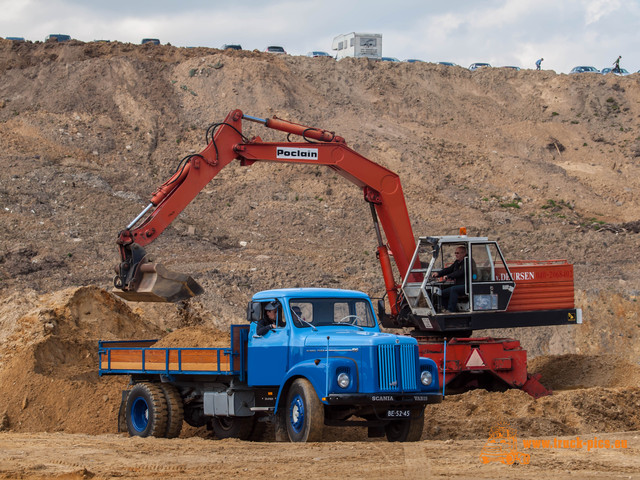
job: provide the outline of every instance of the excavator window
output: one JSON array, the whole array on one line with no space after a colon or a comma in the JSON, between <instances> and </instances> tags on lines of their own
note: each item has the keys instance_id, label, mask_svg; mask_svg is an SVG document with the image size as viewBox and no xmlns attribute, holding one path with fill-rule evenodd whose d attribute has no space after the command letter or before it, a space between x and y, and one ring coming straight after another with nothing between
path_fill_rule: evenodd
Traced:
<instances>
[{"instance_id":1,"label":"excavator window","mask_svg":"<svg viewBox=\"0 0 640 480\"><path fill-rule=\"evenodd\" d=\"M472 277L473 283L494 282L501 279L505 275L506 269L502 257L499 252L495 243L485 243L481 244L472 244L472 257L475 262L477 268Z\"/></svg>"},{"instance_id":2,"label":"excavator window","mask_svg":"<svg viewBox=\"0 0 640 480\"><path fill-rule=\"evenodd\" d=\"M508 287L514 285L511 276L496 242L472 243L471 248L472 259L475 263L476 269L472 275L472 282L471 286L473 311L497 310L504 310L508 305L512 290Z\"/></svg>"}]
</instances>

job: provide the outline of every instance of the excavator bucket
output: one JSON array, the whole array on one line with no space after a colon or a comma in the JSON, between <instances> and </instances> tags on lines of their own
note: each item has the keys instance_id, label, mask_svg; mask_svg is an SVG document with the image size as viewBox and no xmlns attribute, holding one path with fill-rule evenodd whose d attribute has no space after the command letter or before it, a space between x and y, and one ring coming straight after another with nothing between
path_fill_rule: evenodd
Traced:
<instances>
[{"instance_id":1,"label":"excavator bucket","mask_svg":"<svg viewBox=\"0 0 640 480\"><path fill-rule=\"evenodd\" d=\"M114 288L113 293L118 296L128 301L153 302L177 302L191 298L204 292L203 288L190 276L169 270L161 264L157 263L143 263L139 267L133 289L125 290Z\"/></svg>"}]
</instances>

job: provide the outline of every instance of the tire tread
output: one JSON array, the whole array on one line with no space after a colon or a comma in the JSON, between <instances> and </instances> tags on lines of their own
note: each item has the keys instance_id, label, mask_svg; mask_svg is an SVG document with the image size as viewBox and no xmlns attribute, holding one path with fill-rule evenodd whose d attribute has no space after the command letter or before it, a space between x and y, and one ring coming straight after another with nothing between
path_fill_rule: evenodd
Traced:
<instances>
[{"instance_id":1,"label":"tire tread","mask_svg":"<svg viewBox=\"0 0 640 480\"><path fill-rule=\"evenodd\" d=\"M164 383L160 385L167 403L168 417L165 438L174 438L178 437L182 429L184 418L184 407L182 398L178 390L174 385Z\"/></svg>"},{"instance_id":2,"label":"tire tread","mask_svg":"<svg viewBox=\"0 0 640 480\"><path fill-rule=\"evenodd\" d=\"M158 384L147 382L142 382L134 385L130 391L127 398L126 413L127 428L130 436L145 436L164 437L166 433L168 418L168 413L167 402L163 391ZM144 397L149 411L149 422L144 432L139 432L133 428L130 416L132 402L138 397Z\"/></svg>"}]
</instances>

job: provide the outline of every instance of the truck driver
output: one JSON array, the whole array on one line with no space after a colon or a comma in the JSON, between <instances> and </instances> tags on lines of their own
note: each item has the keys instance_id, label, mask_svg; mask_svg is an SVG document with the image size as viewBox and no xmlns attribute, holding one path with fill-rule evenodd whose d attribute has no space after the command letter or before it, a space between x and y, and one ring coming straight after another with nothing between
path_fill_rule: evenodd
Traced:
<instances>
[{"instance_id":1,"label":"truck driver","mask_svg":"<svg viewBox=\"0 0 640 480\"><path fill-rule=\"evenodd\" d=\"M278 322L278 305L274 302L268 302L264 308L264 313L261 319L258 323L256 329L256 335L261 336L265 335L269 331L275 329Z\"/></svg>"}]
</instances>

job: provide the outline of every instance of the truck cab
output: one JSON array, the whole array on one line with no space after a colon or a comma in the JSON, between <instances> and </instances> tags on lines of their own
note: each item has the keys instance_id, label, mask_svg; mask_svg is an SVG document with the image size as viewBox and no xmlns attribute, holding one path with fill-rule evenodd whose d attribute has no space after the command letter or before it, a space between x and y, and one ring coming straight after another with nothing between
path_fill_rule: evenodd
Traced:
<instances>
[{"instance_id":1,"label":"truck cab","mask_svg":"<svg viewBox=\"0 0 640 480\"><path fill-rule=\"evenodd\" d=\"M359 291L315 288L298 288L265 291L255 294L248 307L248 319L250 323L247 358L247 385L256 388L272 387L277 396L272 400L274 414L281 414L291 439L297 434L291 422L292 415L297 418L300 411L313 412L308 408L300 410L304 402L318 402L325 423L333 425L354 424L349 418L355 415L366 420L363 425L370 425L370 434L374 435L378 432L402 440L418 434L409 432L411 423L421 433L424 420L424 406L428 403L441 401L435 362L418 356L417 341L411 337L394 335L381 332L369 296ZM263 335L257 335L258 324L264 321L266 305L277 305L277 319L272 328ZM311 398L303 399L295 394L300 383L308 384ZM401 433L389 432L389 425L397 426L402 423Z\"/></svg>"}]
</instances>

